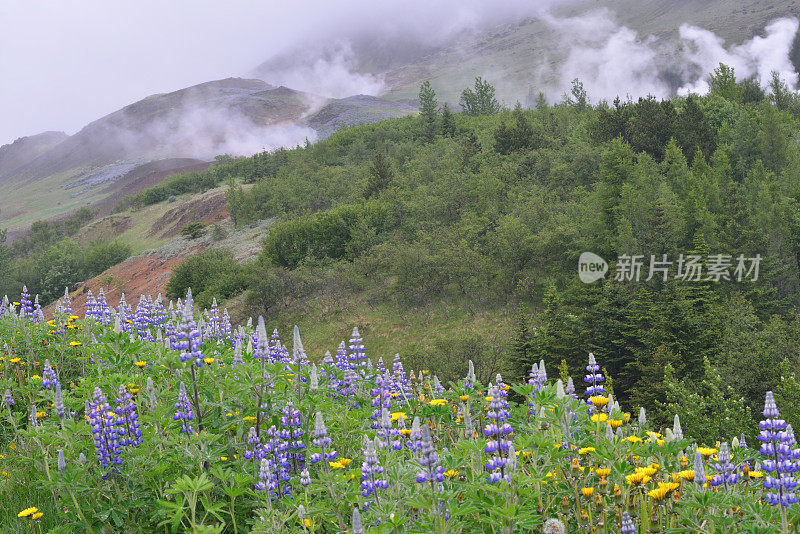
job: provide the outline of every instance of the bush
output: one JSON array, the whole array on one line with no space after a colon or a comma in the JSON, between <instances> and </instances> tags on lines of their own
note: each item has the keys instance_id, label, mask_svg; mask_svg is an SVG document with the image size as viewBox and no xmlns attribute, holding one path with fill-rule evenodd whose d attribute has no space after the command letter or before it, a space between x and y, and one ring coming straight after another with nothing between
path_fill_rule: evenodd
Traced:
<instances>
[{"instance_id":1,"label":"bush","mask_svg":"<svg viewBox=\"0 0 800 534\"><path fill-rule=\"evenodd\" d=\"M167 296L171 298L177 298L185 296L190 287L196 303L199 308L206 308L210 306L214 297L221 298L228 298L243 291L247 286L248 281L245 268L234 259L232 252L225 250L207 250L182 262L174 268L166 288Z\"/></svg>"},{"instance_id":2,"label":"bush","mask_svg":"<svg viewBox=\"0 0 800 534\"><path fill-rule=\"evenodd\" d=\"M131 248L129 245L117 242L106 243L98 242L91 245L85 254L85 266L89 276L95 276L103 272L109 268L127 259L131 254Z\"/></svg>"},{"instance_id":3,"label":"bush","mask_svg":"<svg viewBox=\"0 0 800 534\"><path fill-rule=\"evenodd\" d=\"M205 234L205 228L203 224L199 222L194 222L188 224L182 228L182 229L180 234L191 239L195 239L200 237Z\"/></svg>"}]
</instances>

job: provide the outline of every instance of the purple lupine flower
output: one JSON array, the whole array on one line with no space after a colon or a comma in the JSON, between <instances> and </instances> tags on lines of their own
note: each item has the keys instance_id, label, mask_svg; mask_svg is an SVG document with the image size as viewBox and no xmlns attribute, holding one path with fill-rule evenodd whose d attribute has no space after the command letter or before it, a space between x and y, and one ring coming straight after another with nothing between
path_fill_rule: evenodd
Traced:
<instances>
[{"instance_id":1,"label":"purple lupine flower","mask_svg":"<svg viewBox=\"0 0 800 534\"><path fill-rule=\"evenodd\" d=\"M348 363L351 369L363 369L366 364L366 350L364 346L363 341L359 332L358 327L354 327L349 342L347 360L348 358Z\"/></svg>"},{"instance_id":2,"label":"purple lupine flower","mask_svg":"<svg viewBox=\"0 0 800 534\"><path fill-rule=\"evenodd\" d=\"M311 480L309 471L305 468L300 474L300 484L304 487L306 487L310 485L312 481Z\"/></svg>"},{"instance_id":3,"label":"purple lupine flower","mask_svg":"<svg viewBox=\"0 0 800 534\"><path fill-rule=\"evenodd\" d=\"M243 453L243 457L246 459L253 459L256 455L259 448L261 444L260 442L260 438L256 431L256 427L250 427L247 438L247 444L252 448L249 450L245 450Z\"/></svg>"},{"instance_id":4,"label":"purple lupine flower","mask_svg":"<svg viewBox=\"0 0 800 534\"><path fill-rule=\"evenodd\" d=\"M0 304L0 318L4 316L9 310L10 303L7 295L4 295L4 296L1 303Z\"/></svg>"},{"instance_id":5,"label":"purple lupine flower","mask_svg":"<svg viewBox=\"0 0 800 534\"><path fill-rule=\"evenodd\" d=\"M302 468L305 462L303 451L305 446L302 439L303 434L302 425L300 417L300 411L295 409L292 401L288 401L282 411L282 416L280 419L281 430L279 435L284 442L281 447L281 452L285 452L287 461L291 464L294 473L298 473Z\"/></svg>"},{"instance_id":6,"label":"purple lupine flower","mask_svg":"<svg viewBox=\"0 0 800 534\"><path fill-rule=\"evenodd\" d=\"M60 382L57 375L51 366L49 359L46 359L44 365L43 376L41 384L43 389L49 389L54 387Z\"/></svg>"},{"instance_id":7,"label":"purple lupine flower","mask_svg":"<svg viewBox=\"0 0 800 534\"><path fill-rule=\"evenodd\" d=\"M435 489L444 481L444 468L438 465L438 455L433 444L429 426L426 424L421 427L421 433L422 437L419 452L419 463L422 469L415 480L421 484L430 484L431 489Z\"/></svg>"},{"instance_id":8,"label":"purple lupine flower","mask_svg":"<svg viewBox=\"0 0 800 534\"><path fill-rule=\"evenodd\" d=\"M105 396L97 386L94 391L92 399L89 403L89 422L92 428L95 448L98 459L105 470L110 469L109 473L116 472L116 466L121 465L122 461L120 454L120 449L115 426L115 416L110 407Z\"/></svg>"},{"instance_id":9,"label":"purple lupine flower","mask_svg":"<svg viewBox=\"0 0 800 534\"><path fill-rule=\"evenodd\" d=\"M352 521L352 534L364 534L364 529L362 523L361 516L358 507L353 508Z\"/></svg>"},{"instance_id":10,"label":"purple lupine flower","mask_svg":"<svg viewBox=\"0 0 800 534\"><path fill-rule=\"evenodd\" d=\"M120 444L123 446L131 446L138 447L142 442L142 436L138 419L138 414L135 403L133 401L132 396L124 385L120 385L116 402L117 406L115 413L117 417L118 433L120 437Z\"/></svg>"},{"instance_id":11,"label":"purple lupine flower","mask_svg":"<svg viewBox=\"0 0 800 534\"><path fill-rule=\"evenodd\" d=\"M675 414L674 419L673 428L672 432L675 440L682 440L684 438L678 414Z\"/></svg>"},{"instance_id":12,"label":"purple lupine flower","mask_svg":"<svg viewBox=\"0 0 800 534\"><path fill-rule=\"evenodd\" d=\"M29 422L31 427L35 429L37 429L39 425L38 424L38 411L36 405L32 405L31 410L29 414Z\"/></svg>"},{"instance_id":13,"label":"purple lupine flower","mask_svg":"<svg viewBox=\"0 0 800 534\"><path fill-rule=\"evenodd\" d=\"M322 413L317 411L315 415L315 427L312 433L312 442L314 446L320 448L321 452L312 454L310 458L311 463L317 463L323 460L326 472L329 470L327 461L333 461L337 455L337 450L327 450L332 446L332 441L327 432Z\"/></svg>"},{"instance_id":14,"label":"purple lupine flower","mask_svg":"<svg viewBox=\"0 0 800 534\"><path fill-rule=\"evenodd\" d=\"M68 287L65 287L64 295L61 300L62 306L62 312L69 317L73 315L72 301L70 296Z\"/></svg>"},{"instance_id":15,"label":"purple lupine flower","mask_svg":"<svg viewBox=\"0 0 800 534\"><path fill-rule=\"evenodd\" d=\"M599 372L600 367L596 362L594 354L589 352L589 363L586 368L588 373L584 378L584 382L588 383L585 393L587 397L605 394L606 390L602 383L605 379L602 373Z\"/></svg>"},{"instance_id":16,"label":"purple lupine flower","mask_svg":"<svg viewBox=\"0 0 800 534\"><path fill-rule=\"evenodd\" d=\"M378 489L388 489L388 481L384 478L379 477L384 473L384 469L379 462L374 442L365 436L364 442L364 446L362 450L365 458L361 465L362 477L361 488L363 497L368 498ZM375 497L378 497L376 493Z\"/></svg>"},{"instance_id":17,"label":"purple lupine flower","mask_svg":"<svg viewBox=\"0 0 800 534\"><path fill-rule=\"evenodd\" d=\"M274 425L267 430L267 443L259 449L257 453L261 458L271 455L272 462L271 464L275 473L275 478L277 481L276 496L291 494L291 485L287 483L292 479L287 470L291 467L285 449L286 444L284 440L280 439L281 434Z\"/></svg>"},{"instance_id":18,"label":"purple lupine flower","mask_svg":"<svg viewBox=\"0 0 800 534\"><path fill-rule=\"evenodd\" d=\"M718 473L712 477L711 484L713 486L723 485L727 490L728 486L736 483L738 479L736 472L736 466L732 463L730 454L727 443L722 443L719 450L718 457L718 461L715 465L715 469Z\"/></svg>"},{"instance_id":19,"label":"purple lupine flower","mask_svg":"<svg viewBox=\"0 0 800 534\"><path fill-rule=\"evenodd\" d=\"M173 348L181 351L180 359L183 363L194 359L194 364L198 367L203 366L203 356L200 351L203 343L202 336L194 319L193 303L190 292L186 300L182 314L180 327L176 337L178 341L177 346L173 346Z\"/></svg>"},{"instance_id":20,"label":"purple lupine flower","mask_svg":"<svg viewBox=\"0 0 800 534\"><path fill-rule=\"evenodd\" d=\"M278 486L278 482L275 475L275 469L272 460L263 457L260 461L259 481L254 488L258 491L261 491L267 493L270 499L274 500Z\"/></svg>"},{"instance_id":21,"label":"purple lupine flower","mask_svg":"<svg viewBox=\"0 0 800 534\"><path fill-rule=\"evenodd\" d=\"M133 323L134 329L139 337L152 341L152 336L149 331L151 325L150 312L150 305L147 299L142 294L134 315Z\"/></svg>"},{"instance_id":22,"label":"purple lupine flower","mask_svg":"<svg viewBox=\"0 0 800 534\"><path fill-rule=\"evenodd\" d=\"M269 342L266 332L264 320L262 316L259 316L257 329L256 330L256 338L253 343L253 355L256 360L262 360L266 361L269 357L270 353Z\"/></svg>"},{"instance_id":23,"label":"purple lupine flower","mask_svg":"<svg viewBox=\"0 0 800 534\"><path fill-rule=\"evenodd\" d=\"M490 390L491 399L487 416L488 422L483 431L488 438L488 442L484 449L485 453L491 456L485 467L490 472L489 481L493 483L503 480L508 481L508 476L505 468L508 462L508 454L511 441L506 438L514 432L508 421L509 416L508 407L508 402L502 397L498 386L492 386Z\"/></svg>"},{"instance_id":24,"label":"purple lupine flower","mask_svg":"<svg viewBox=\"0 0 800 534\"><path fill-rule=\"evenodd\" d=\"M419 455L419 451L422 446L422 433L420 420L418 416L415 416L412 422L412 426L411 431L409 435L409 439L406 443L406 446L413 451L417 457Z\"/></svg>"},{"instance_id":25,"label":"purple lupine flower","mask_svg":"<svg viewBox=\"0 0 800 534\"><path fill-rule=\"evenodd\" d=\"M707 478L703 461L703 456L699 451L695 451L694 460L694 481L695 485L702 489L707 482Z\"/></svg>"},{"instance_id":26,"label":"purple lupine flower","mask_svg":"<svg viewBox=\"0 0 800 534\"><path fill-rule=\"evenodd\" d=\"M567 383L565 387L565 394L566 394L573 397L573 398L577 398L576 391L572 377L568 377Z\"/></svg>"},{"instance_id":27,"label":"purple lupine flower","mask_svg":"<svg viewBox=\"0 0 800 534\"><path fill-rule=\"evenodd\" d=\"M58 449L57 466L57 468L59 472L63 472L66 468L66 464L63 449Z\"/></svg>"},{"instance_id":28,"label":"purple lupine flower","mask_svg":"<svg viewBox=\"0 0 800 534\"><path fill-rule=\"evenodd\" d=\"M20 313L29 318L33 315L33 305L28 292L26 284L24 285L21 293L20 302L21 308Z\"/></svg>"},{"instance_id":29,"label":"purple lupine flower","mask_svg":"<svg viewBox=\"0 0 800 534\"><path fill-rule=\"evenodd\" d=\"M372 414L370 416L371 421L370 428L377 429L380 427L379 422L382 410L386 409L390 410L392 405L391 396L387 378L385 375L378 375L375 379L375 387L371 391L373 399L371 405L374 409Z\"/></svg>"},{"instance_id":30,"label":"purple lupine flower","mask_svg":"<svg viewBox=\"0 0 800 534\"><path fill-rule=\"evenodd\" d=\"M622 534L636 534L636 527L633 522L628 512L624 510L622 517L621 524L621 528L620 530Z\"/></svg>"},{"instance_id":31,"label":"purple lupine flower","mask_svg":"<svg viewBox=\"0 0 800 534\"><path fill-rule=\"evenodd\" d=\"M34 307L32 315L32 320L37 323L41 323L44 319L44 315L41 306L39 302L39 295L37 294L34 299Z\"/></svg>"},{"instance_id":32,"label":"purple lupine flower","mask_svg":"<svg viewBox=\"0 0 800 534\"><path fill-rule=\"evenodd\" d=\"M178 421L182 421L182 431L188 435L193 433L192 428L187 422L194 420L194 412L191 406L186 390L184 382L181 380L178 398L174 406L175 408L175 413L173 420Z\"/></svg>"},{"instance_id":33,"label":"purple lupine flower","mask_svg":"<svg viewBox=\"0 0 800 534\"><path fill-rule=\"evenodd\" d=\"M11 393L10 387L5 390L4 398L3 396L3 401L9 408L15 404L15 401Z\"/></svg>"},{"instance_id":34,"label":"purple lupine flower","mask_svg":"<svg viewBox=\"0 0 800 534\"><path fill-rule=\"evenodd\" d=\"M471 389L477 383L477 379L475 374L473 361L470 359L468 362L468 371L467 375L464 380L464 386L467 390Z\"/></svg>"},{"instance_id":35,"label":"purple lupine flower","mask_svg":"<svg viewBox=\"0 0 800 534\"><path fill-rule=\"evenodd\" d=\"M797 460L800 456L800 451L792 448L796 443L791 426L781 419L772 392L767 391L763 413L764 419L759 424L760 432L758 437L762 443L760 453L768 458L762 463L761 470L770 474L765 477L764 484L765 489L769 490L764 499L772 506L782 506L786 508L799 501L794 492L798 484L793 474L799 469Z\"/></svg>"},{"instance_id":36,"label":"purple lupine flower","mask_svg":"<svg viewBox=\"0 0 800 534\"><path fill-rule=\"evenodd\" d=\"M62 390L59 382L56 382L55 390L54 403L55 409L57 414L60 419L64 419L66 417L66 413L64 405L63 400Z\"/></svg>"},{"instance_id":37,"label":"purple lupine flower","mask_svg":"<svg viewBox=\"0 0 800 534\"><path fill-rule=\"evenodd\" d=\"M234 367L238 365L244 365L242 354L242 340L238 337L235 342L234 357L230 367Z\"/></svg>"}]
</instances>

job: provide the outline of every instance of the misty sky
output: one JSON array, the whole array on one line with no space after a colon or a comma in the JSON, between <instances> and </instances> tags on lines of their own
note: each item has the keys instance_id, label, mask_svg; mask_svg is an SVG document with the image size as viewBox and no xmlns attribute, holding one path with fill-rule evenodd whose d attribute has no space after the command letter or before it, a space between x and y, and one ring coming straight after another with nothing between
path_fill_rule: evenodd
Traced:
<instances>
[{"instance_id":1,"label":"misty sky","mask_svg":"<svg viewBox=\"0 0 800 534\"><path fill-rule=\"evenodd\" d=\"M495 2L484 0L402 0L388 0L377 5L373 0L307 0L303 2L272 1L150 0L125 1L89 0L2 0L0 8L0 144L47 130L63 130L71 134L87 123L153 93L171 91L210 80L243 75L288 44L301 43L310 38L319 39L347 38L347 33L384 25L386 30L414 31L419 36L442 35L454 30L531 9L531 2L513 1L499 10Z\"/></svg>"}]
</instances>

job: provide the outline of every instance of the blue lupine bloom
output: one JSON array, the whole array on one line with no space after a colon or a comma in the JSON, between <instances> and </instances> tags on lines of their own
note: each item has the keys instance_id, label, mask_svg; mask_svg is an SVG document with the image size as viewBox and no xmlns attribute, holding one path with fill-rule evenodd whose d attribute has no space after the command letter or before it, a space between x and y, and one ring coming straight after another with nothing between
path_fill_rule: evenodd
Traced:
<instances>
[{"instance_id":1,"label":"blue lupine bloom","mask_svg":"<svg viewBox=\"0 0 800 534\"><path fill-rule=\"evenodd\" d=\"M602 383L606 379L599 371L601 367L597 364L593 353L589 353L589 363L586 368L588 373L584 378L584 382L588 383L585 393L587 397L604 394L606 390Z\"/></svg>"},{"instance_id":2,"label":"blue lupine bloom","mask_svg":"<svg viewBox=\"0 0 800 534\"><path fill-rule=\"evenodd\" d=\"M714 465L717 474L712 477L711 484L713 486L723 485L727 489L728 485L732 485L736 483L738 479L736 472L736 467L731 460L731 456L727 443L722 443L719 450L718 457L718 462Z\"/></svg>"},{"instance_id":3,"label":"blue lupine bloom","mask_svg":"<svg viewBox=\"0 0 800 534\"><path fill-rule=\"evenodd\" d=\"M202 336L194 319L193 301L189 292L184 306L179 327L176 336L177 344L172 348L181 351L180 358L181 362L186 362L193 359L196 366L201 367L203 363L203 356L200 351L203 343Z\"/></svg>"},{"instance_id":4,"label":"blue lupine bloom","mask_svg":"<svg viewBox=\"0 0 800 534\"><path fill-rule=\"evenodd\" d=\"M187 394L184 382L180 382L180 386L178 398L174 406L175 408L175 413L173 420L182 422L182 431L188 435L193 433L192 428L188 423L194 419L194 412Z\"/></svg>"},{"instance_id":5,"label":"blue lupine bloom","mask_svg":"<svg viewBox=\"0 0 800 534\"><path fill-rule=\"evenodd\" d=\"M259 482L256 484L255 489L266 493L269 495L270 499L274 499L278 488L278 482L275 473L275 469L271 460L267 458L260 459Z\"/></svg>"},{"instance_id":6,"label":"blue lupine bloom","mask_svg":"<svg viewBox=\"0 0 800 534\"><path fill-rule=\"evenodd\" d=\"M444 468L438 465L438 455L433 444L429 426L426 423L421 430L421 444L419 448L419 463L422 469L418 475L416 481L421 484L428 483L432 489L435 488L434 483L441 484L444 479Z\"/></svg>"},{"instance_id":7,"label":"blue lupine bloom","mask_svg":"<svg viewBox=\"0 0 800 534\"><path fill-rule=\"evenodd\" d=\"M61 388L60 383L56 382L55 390L54 403L55 408L57 414L60 419L64 419L66 417L66 413L63 401L63 397Z\"/></svg>"},{"instance_id":8,"label":"blue lupine bloom","mask_svg":"<svg viewBox=\"0 0 800 534\"><path fill-rule=\"evenodd\" d=\"M383 409L391 410L392 404L392 400L388 378L384 374L380 374L375 377L375 388L371 389L371 393L373 398L371 404L374 409L370 417L371 421L370 428L377 429L380 427L379 420Z\"/></svg>"},{"instance_id":9,"label":"blue lupine bloom","mask_svg":"<svg viewBox=\"0 0 800 534\"><path fill-rule=\"evenodd\" d=\"M117 405L115 412L117 416L118 434L120 437L120 444L123 446L132 446L136 447L142 443L142 436L136 406L133 401L132 396L124 385L120 385L117 396L115 400Z\"/></svg>"},{"instance_id":10,"label":"blue lupine bloom","mask_svg":"<svg viewBox=\"0 0 800 534\"><path fill-rule=\"evenodd\" d=\"M97 457L104 469L115 472L117 466L122 464L121 454L116 428L115 414L111 410L106 397L98 387L96 387L89 405L89 424L91 425Z\"/></svg>"},{"instance_id":11,"label":"blue lupine bloom","mask_svg":"<svg viewBox=\"0 0 800 534\"><path fill-rule=\"evenodd\" d=\"M348 363L351 369L363 368L366 364L366 350L359 332L358 327L354 327L349 342L347 357Z\"/></svg>"},{"instance_id":12,"label":"blue lupine bloom","mask_svg":"<svg viewBox=\"0 0 800 534\"><path fill-rule=\"evenodd\" d=\"M43 389L47 389L54 388L58 383L58 376L53 369L48 358L45 361L42 380L41 384Z\"/></svg>"},{"instance_id":13,"label":"blue lupine bloom","mask_svg":"<svg viewBox=\"0 0 800 534\"><path fill-rule=\"evenodd\" d=\"M20 309L20 313L29 318L33 315L33 305L28 292L26 284L24 285L21 293L20 302L21 307Z\"/></svg>"},{"instance_id":14,"label":"blue lupine bloom","mask_svg":"<svg viewBox=\"0 0 800 534\"><path fill-rule=\"evenodd\" d=\"M320 448L321 452L310 455L310 463L317 463L324 460L325 471L328 471L328 461L333 461L337 455L337 450L329 450L332 444L332 440L328 436L326 427L323 418L322 413L318 411L315 416L315 427L312 433L312 442L314 446Z\"/></svg>"},{"instance_id":15,"label":"blue lupine bloom","mask_svg":"<svg viewBox=\"0 0 800 534\"><path fill-rule=\"evenodd\" d=\"M375 491L379 489L388 489L388 481L384 478L379 478L384 472L384 468L380 466L375 446L373 441L365 437L364 442L364 446L362 450L365 458L361 465L362 477L361 488L362 492L362 496L366 498L372 496Z\"/></svg>"},{"instance_id":16,"label":"blue lupine bloom","mask_svg":"<svg viewBox=\"0 0 800 534\"><path fill-rule=\"evenodd\" d=\"M15 401L13 397L9 388L7 388L4 395L3 400L4 402L9 408L15 404Z\"/></svg>"},{"instance_id":17,"label":"blue lupine bloom","mask_svg":"<svg viewBox=\"0 0 800 534\"><path fill-rule=\"evenodd\" d=\"M508 421L509 416L508 407L508 402L501 396L499 387L495 385L491 387L489 395L491 399L487 416L488 421L483 432L489 439L483 451L490 456L485 468L490 472L489 481L493 483L503 480L508 481L508 476L506 472L506 466L508 462L508 455L511 442L507 437L514 432Z\"/></svg>"},{"instance_id":18,"label":"blue lupine bloom","mask_svg":"<svg viewBox=\"0 0 800 534\"><path fill-rule=\"evenodd\" d=\"M784 420L778 419L780 415L771 391L767 391L762 415L766 418L759 423L760 432L758 437L762 444L760 450L761 454L768 458L762 463L761 470L769 474L765 476L764 485L765 489L769 490L765 497L765 501L774 506L782 506L787 508L799 501L794 492L799 482L793 477L800 467L798 460L800 456L800 451L792 448L796 443L792 429Z\"/></svg>"},{"instance_id":19,"label":"blue lupine bloom","mask_svg":"<svg viewBox=\"0 0 800 534\"><path fill-rule=\"evenodd\" d=\"M677 414L674 417L673 427L672 431L675 440L682 440L684 436L682 430L679 417Z\"/></svg>"},{"instance_id":20,"label":"blue lupine bloom","mask_svg":"<svg viewBox=\"0 0 800 534\"><path fill-rule=\"evenodd\" d=\"M286 459L291 465L294 473L298 473L302 468L305 462L304 456L302 452L305 446L302 439L303 434L302 425L300 417L300 411L295 409L292 401L287 401L282 413L280 420L280 437L283 442L280 446L280 451L286 453Z\"/></svg>"},{"instance_id":21,"label":"blue lupine bloom","mask_svg":"<svg viewBox=\"0 0 800 534\"><path fill-rule=\"evenodd\" d=\"M622 534L636 534L636 527L633 522L628 512L624 510L622 517L621 526L620 530Z\"/></svg>"},{"instance_id":22,"label":"blue lupine bloom","mask_svg":"<svg viewBox=\"0 0 800 534\"><path fill-rule=\"evenodd\" d=\"M305 468L300 474L300 484L304 487L306 487L310 485L312 481L311 480L309 471Z\"/></svg>"}]
</instances>

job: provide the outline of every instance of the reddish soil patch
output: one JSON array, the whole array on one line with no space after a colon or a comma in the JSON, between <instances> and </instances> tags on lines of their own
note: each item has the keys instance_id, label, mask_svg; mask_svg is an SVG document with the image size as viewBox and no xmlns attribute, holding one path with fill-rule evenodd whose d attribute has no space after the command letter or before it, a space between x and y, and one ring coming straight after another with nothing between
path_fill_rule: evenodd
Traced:
<instances>
[{"instance_id":1,"label":"reddish soil patch","mask_svg":"<svg viewBox=\"0 0 800 534\"><path fill-rule=\"evenodd\" d=\"M158 235L163 238L178 236L183 227L192 222L201 222L205 225L220 221L228 217L227 203L224 192L209 196L202 197L187 202L168 211L154 223L148 235L152 237Z\"/></svg>"},{"instance_id":2,"label":"reddish soil patch","mask_svg":"<svg viewBox=\"0 0 800 534\"><path fill-rule=\"evenodd\" d=\"M85 315L88 293L89 289L96 297L102 287L109 305L118 306L121 294L125 293L128 304L135 306L141 295L154 297L160 293L165 296L165 288L173 268L188 256L192 256L201 251L199 246L189 246L179 255L169 258L164 258L155 253L133 257L109 269L100 275L81 284L77 290L71 292L73 312L81 316ZM44 309L45 318L52 317L55 307L55 302Z\"/></svg>"}]
</instances>

